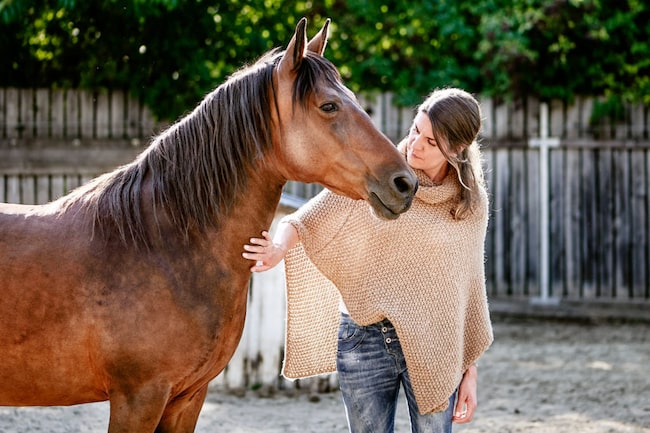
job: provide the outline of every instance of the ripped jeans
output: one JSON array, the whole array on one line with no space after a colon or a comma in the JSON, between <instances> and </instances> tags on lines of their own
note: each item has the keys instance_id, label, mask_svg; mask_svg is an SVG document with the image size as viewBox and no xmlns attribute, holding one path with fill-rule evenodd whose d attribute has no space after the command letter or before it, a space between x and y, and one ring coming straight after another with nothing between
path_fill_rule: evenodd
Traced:
<instances>
[{"instance_id":1,"label":"ripped jeans","mask_svg":"<svg viewBox=\"0 0 650 433\"><path fill-rule=\"evenodd\" d=\"M452 417L455 400L455 392L450 398L449 406L445 411L424 415L420 415L410 382L403 353L393 325L387 320L367 326L359 326L347 314L343 313L340 322L338 342L337 365L339 381L347 416L350 433L393 433L394 424L400 385L403 386L407 401L412 433L452 433Z\"/></svg>"}]
</instances>

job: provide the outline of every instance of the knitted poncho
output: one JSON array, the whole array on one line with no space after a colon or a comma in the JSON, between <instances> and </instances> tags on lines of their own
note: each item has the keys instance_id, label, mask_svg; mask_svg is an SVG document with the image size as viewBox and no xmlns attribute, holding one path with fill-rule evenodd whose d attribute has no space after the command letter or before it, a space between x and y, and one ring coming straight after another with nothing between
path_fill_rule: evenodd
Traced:
<instances>
[{"instance_id":1,"label":"knitted poncho","mask_svg":"<svg viewBox=\"0 0 650 433\"><path fill-rule=\"evenodd\" d=\"M285 257L287 288L287 317L286 348L283 375L291 380L335 371L341 295L352 319L362 325L369 325L387 318L393 323L400 340L417 403L422 414L446 409L449 398L459 384L464 372L489 346L493 340L484 280L484 242L487 225L487 194L481 187L480 204L465 220L454 220L450 212L455 203L460 184L452 168L442 185L434 186L426 175L418 173L420 184L411 209L393 221L380 220L372 214L367 202L353 200L324 190L308 204L284 219L298 229L300 241Z\"/></svg>"}]
</instances>

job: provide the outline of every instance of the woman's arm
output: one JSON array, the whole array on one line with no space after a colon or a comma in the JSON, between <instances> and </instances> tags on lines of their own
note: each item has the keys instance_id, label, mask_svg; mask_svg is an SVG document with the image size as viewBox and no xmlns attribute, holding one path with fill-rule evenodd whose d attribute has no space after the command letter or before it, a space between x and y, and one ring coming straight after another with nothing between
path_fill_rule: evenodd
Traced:
<instances>
[{"instance_id":1,"label":"woman's arm","mask_svg":"<svg viewBox=\"0 0 650 433\"><path fill-rule=\"evenodd\" d=\"M472 419L477 406L477 369L476 364L472 364L467 370L464 375L459 386L457 399L452 418L452 422L461 424L470 422Z\"/></svg>"},{"instance_id":2,"label":"woman's arm","mask_svg":"<svg viewBox=\"0 0 650 433\"><path fill-rule=\"evenodd\" d=\"M253 272L262 272L271 269L284 259L286 254L299 240L298 232L292 224L285 222L280 222L272 240L268 231L262 231L263 238L250 238L250 244L243 245L245 252L242 253L243 258L257 262L249 269Z\"/></svg>"}]
</instances>

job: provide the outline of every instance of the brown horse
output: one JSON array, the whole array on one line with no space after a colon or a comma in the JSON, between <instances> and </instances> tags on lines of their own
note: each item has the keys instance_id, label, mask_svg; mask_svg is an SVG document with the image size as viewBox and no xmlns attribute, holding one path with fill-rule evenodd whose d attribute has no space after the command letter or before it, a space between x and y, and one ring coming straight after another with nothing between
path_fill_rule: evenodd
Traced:
<instances>
[{"instance_id":1,"label":"brown horse","mask_svg":"<svg viewBox=\"0 0 650 433\"><path fill-rule=\"evenodd\" d=\"M244 323L250 263L241 257L242 246L262 228L269 227L287 179L318 183L355 199L366 199L380 217L393 218L408 209L418 182L392 143L377 130L341 80L336 68L323 57L329 21L309 43L306 37L306 19L301 19L286 51L272 50L253 65L239 71L211 93L193 111L155 139L135 161L95 179L53 203L37 206L0 204L0 405L67 405L110 400L109 432L193 432L211 379L223 370L238 345Z\"/></svg>"}]
</instances>

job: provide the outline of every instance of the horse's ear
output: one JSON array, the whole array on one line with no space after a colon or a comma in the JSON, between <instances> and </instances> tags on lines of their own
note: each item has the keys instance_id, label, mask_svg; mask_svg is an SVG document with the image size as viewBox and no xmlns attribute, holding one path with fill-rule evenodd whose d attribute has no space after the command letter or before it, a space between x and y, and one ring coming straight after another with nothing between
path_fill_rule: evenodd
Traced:
<instances>
[{"instance_id":1,"label":"horse's ear","mask_svg":"<svg viewBox=\"0 0 650 433\"><path fill-rule=\"evenodd\" d=\"M328 30L331 19L328 18L322 28L310 41L307 46L307 50L315 53L321 56L323 55L327 43L328 35Z\"/></svg>"},{"instance_id":2,"label":"horse's ear","mask_svg":"<svg viewBox=\"0 0 650 433\"><path fill-rule=\"evenodd\" d=\"M303 17L298 23L294 34L282 58L279 63L278 70L281 72L292 72L298 69L305 55L305 49L307 44L306 27L307 20Z\"/></svg>"}]
</instances>

